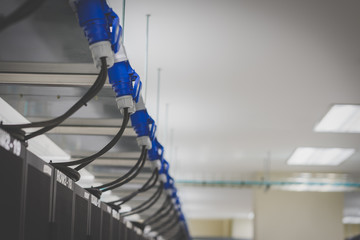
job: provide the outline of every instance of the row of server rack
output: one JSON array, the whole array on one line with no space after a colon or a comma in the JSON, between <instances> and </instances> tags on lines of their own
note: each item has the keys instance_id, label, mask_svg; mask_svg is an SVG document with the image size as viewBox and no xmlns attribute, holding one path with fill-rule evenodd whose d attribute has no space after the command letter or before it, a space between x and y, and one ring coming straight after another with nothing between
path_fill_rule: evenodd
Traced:
<instances>
[{"instance_id":1,"label":"row of server rack","mask_svg":"<svg viewBox=\"0 0 360 240\"><path fill-rule=\"evenodd\" d=\"M8 133L0 129L0 187L1 191L0 214L0 239L19 240L92 240L116 240L120 239L141 240L149 239L143 235L141 230L120 217L119 213L76 184L62 173L27 150L24 144L11 137Z\"/></svg>"}]
</instances>

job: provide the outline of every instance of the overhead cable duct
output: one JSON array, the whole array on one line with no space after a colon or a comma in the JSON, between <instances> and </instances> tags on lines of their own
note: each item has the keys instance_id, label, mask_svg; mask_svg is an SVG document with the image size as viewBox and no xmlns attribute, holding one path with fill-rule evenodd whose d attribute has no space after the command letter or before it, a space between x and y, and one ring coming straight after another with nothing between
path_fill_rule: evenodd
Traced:
<instances>
[{"instance_id":1,"label":"overhead cable duct","mask_svg":"<svg viewBox=\"0 0 360 240\"><path fill-rule=\"evenodd\" d=\"M83 106L87 104L87 102L91 100L101 89L105 83L107 74L106 73L106 60L107 59L103 58L99 60L103 63L102 64L101 70L96 80L90 89L86 92L84 96L80 99L66 112L60 116L56 118L50 120L38 122L24 124L4 125L0 125L0 127L16 136L18 136L19 140L23 140L24 141L30 139L34 137L42 134L50 130L60 124ZM29 134L25 136L25 132L20 129L27 128L36 128L38 127L42 127L41 129Z\"/></svg>"},{"instance_id":2,"label":"overhead cable duct","mask_svg":"<svg viewBox=\"0 0 360 240\"><path fill-rule=\"evenodd\" d=\"M145 163L147 156L147 149L154 168L153 176L138 190L122 199L122 202L131 200L137 194L150 189L160 182L156 192L147 200L129 212L123 214L124 217L145 211L153 206L160 198L162 194L166 191L167 197L163 205L165 209L159 210L157 215L152 215L153 219L165 213L169 215L168 209L175 208L177 213L182 214L180 203L173 180L169 174L169 164L163 157L164 149L155 137L156 127L155 122L148 113L140 93L141 89L141 82L138 75L131 66L127 58L125 49L122 43L122 31L118 17L111 8L107 5L106 0L70 0L70 4L77 16L80 25L88 42L95 66L100 70L98 78L88 92L64 114L51 120L34 123L2 126L5 130L9 130L21 140L26 140L44 133L60 124L93 98L101 89L105 82L108 68L109 81L116 94L116 100L118 107L123 114L123 121L121 127L115 137L98 152L88 157L68 163L54 164L52 165L76 181L80 176L77 171L89 164L114 146L122 135L131 117L133 127L137 135L137 141L142 153L135 165L124 175L109 183L87 189L93 194L99 197L101 193L119 187L137 177ZM40 129L26 136L22 129L35 127ZM69 166L77 166L73 169Z\"/></svg>"},{"instance_id":3,"label":"overhead cable duct","mask_svg":"<svg viewBox=\"0 0 360 240\"><path fill-rule=\"evenodd\" d=\"M71 0L70 4L77 15L79 23L83 30L86 38L87 38L94 62L97 68L101 70L97 79L93 85L81 99L76 103L64 114L56 118L50 120L26 124L8 125L3 125L2 128L21 137L20 140L26 140L42 134L57 126L66 119L78 110L94 97L102 88L106 79L106 68L111 67L114 63L114 54L113 49L119 49L120 30L116 27L118 24L118 18L108 6L105 0ZM42 127L41 129L22 137L20 136L26 134L20 129L27 128L33 128ZM114 31L110 32L110 27L113 27Z\"/></svg>"}]
</instances>

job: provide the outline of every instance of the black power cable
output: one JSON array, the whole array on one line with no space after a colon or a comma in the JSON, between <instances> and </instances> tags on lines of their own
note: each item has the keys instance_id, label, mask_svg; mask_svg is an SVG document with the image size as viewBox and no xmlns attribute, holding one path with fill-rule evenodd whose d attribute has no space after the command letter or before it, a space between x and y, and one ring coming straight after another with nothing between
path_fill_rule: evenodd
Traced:
<instances>
[{"instance_id":1,"label":"black power cable","mask_svg":"<svg viewBox=\"0 0 360 240\"><path fill-rule=\"evenodd\" d=\"M142 187L130 194L120 199L119 199L108 203L110 204L117 205L121 205L129 201L137 195L137 194L148 191L149 190L155 185L158 179L158 170L155 168L152 175ZM151 180L153 182L150 184Z\"/></svg>"},{"instance_id":2,"label":"black power cable","mask_svg":"<svg viewBox=\"0 0 360 240\"><path fill-rule=\"evenodd\" d=\"M144 164L146 159L146 153L147 151L145 147L143 147L142 150L141 154L136 164L125 174L119 178L111 182L96 187L86 188L87 192L88 191L97 197L100 198L101 194L106 191L116 188L130 181L138 175ZM110 205L114 208L117 209L118 207L112 204L108 204Z\"/></svg>"},{"instance_id":3,"label":"black power cable","mask_svg":"<svg viewBox=\"0 0 360 240\"><path fill-rule=\"evenodd\" d=\"M136 211L143 208L144 207L145 207L160 195L161 195L163 188L163 187L161 183L158 187L158 189L154 192L152 196L144 202L139 205L131 210L132 212L135 211Z\"/></svg>"},{"instance_id":4,"label":"black power cable","mask_svg":"<svg viewBox=\"0 0 360 240\"><path fill-rule=\"evenodd\" d=\"M152 175L143 186L139 189L138 190L139 193L147 191L151 189L156 183L158 179L159 175L158 169L156 167L153 171ZM150 183L155 176L155 180L150 184Z\"/></svg>"},{"instance_id":5,"label":"black power cable","mask_svg":"<svg viewBox=\"0 0 360 240\"><path fill-rule=\"evenodd\" d=\"M141 155L136 165L134 165L130 171L123 176L109 183L96 187L95 188L100 190L103 192L111 190L121 186L129 182L137 176L141 170L144 165L146 158L146 151L147 151L145 147L144 148L143 146Z\"/></svg>"},{"instance_id":6,"label":"black power cable","mask_svg":"<svg viewBox=\"0 0 360 240\"><path fill-rule=\"evenodd\" d=\"M183 230L180 226L179 229L175 232L176 233L167 238L168 239L174 240L175 238L175 240L178 239L185 239L180 237L184 236L182 235L184 234L182 230Z\"/></svg>"},{"instance_id":7,"label":"black power cable","mask_svg":"<svg viewBox=\"0 0 360 240\"><path fill-rule=\"evenodd\" d=\"M173 209L173 205L171 204L170 204L164 213L161 214L147 222L143 222L148 225L153 225L151 224L156 223L160 220L164 218L170 214L170 213Z\"/></svg>"},{"instance_id":8,"label":"black power cable","mask_svg":"<svg viewBox=\"0 0 360 240\"><path fill-rule=\"evenodd\" d=\"M170 225L167 223L171 223L169 222L171 221L167 222L166 226L168 226L167 228L163 229L162 231L158 232L158 235L162 235L166 233L172 229L178 224L179 220L178 218L175 218L175 221L169 226L167 225Z\"/></svg>"},{"instance_id":9,"label":"black power cable","mask_svg":"<svg viewBox=\"0 0 360 240\"><path fill-rule=\"evenodd\" d=\"M122 218L123 217L129 216L138 213L140 213L148 209L156 203L160 197L163 192L163 183L161 183L158 188L156 192L147 200L138 206L134 208L131 211L121 214Z\"/></svg>"},{"instance_id":10,"label":"black power cable","mask_svg":"<svg viewBox=\"0 0 360 240\"><path fill-rule=\"evenodd\" d=\"M171 208L171 199L168 195L167 197L160 208L154 213L146 219L145 219L143 223L147 225L148 224L151 222L153 222L154 219L157 219L158 215L165 210L166 212L166 210L170 205L170 210Z\"/></svg>"},{"instance_id":11,"label":"black power cable","mask_svg":"<svg viewBox=\"0 0 360 240\"><path fill-rule=\"evenodd\" d=\"M128 112L128 108L124 108L124 115L122 124L118 132L108 144L101 149L101 150L94 154L85 158L74 161L68 162L57 163L53 163L53 166L68 166L79 165L74 169L78 171L83 168L92 162L96 159L104 154L112 148L119 140L123 134L127 126L130 116Z\"/></svg>"},{"instance_id":12,"label":"black power cable","mask_svg":"<svg viewBox=\"0 0 360 240\"><path fill-rule=\"evenodd\" d=\"M35 128L42 127L42 128L24 137L24 140L27 140L44 133L48 131L57 126L69 117L83 106L87 104L87 102L91 100L102 88L105 83L107 75L107 67L106 58L102 56L101 61L102 65L101 70L95 82L89 89L82 98L77 101L70 109L60 116L49 120L31 123L24 124L4 125L0 126L4 129L10 132L14 131L17 132L22 131L18 129L29 128Z\"/></svg>"},{"instance_id":13,"label":"black power cable","mask_svg":"<svg viewBox=\"0 0 360 240\"><path fill-rule=\"evenodd\" d=\"M74 181L78 181L81 177L78 171L111 149L118 141L121 137L127 125L129 120L129 115L128 110L126 107L124 110L124 116L121 127L120 128L118 132L110 142L98 152L88 157L75 161L71 162L59 163L54 163L50 162L50 164L62 172ZM74 169L73 169L68 166L74 165L78 165L76 164L81 164L78 166ZM96 193L97 196L100 193Z\"/></svg>"},{"instance_id":14,"label":"black power cable","mask_svg":"<svg viewBox=\"0 0 360 240\"><path fill-rule=\"evenodd\" d=\"M174 219L178 219L178 212L176 211L175 210L172 214L168 215L161 220L162 221L157 222L156 226L153 226L151 227L152 231L156 231L157 232L170 224L171 224Z\"/></svg>"},{"instance_id":15,"label":"black power cable","mask_svg":"<svg viewBox=\"0 0 360 240\"><path fill-rule=\"evenodd\" d=\"M45 0L29 0L25 2L10 14L6 17L1 17L0 20L0 32L13 24L22 20L27 17L34 12L42 5Z\"/></svg>"}]
</instances>

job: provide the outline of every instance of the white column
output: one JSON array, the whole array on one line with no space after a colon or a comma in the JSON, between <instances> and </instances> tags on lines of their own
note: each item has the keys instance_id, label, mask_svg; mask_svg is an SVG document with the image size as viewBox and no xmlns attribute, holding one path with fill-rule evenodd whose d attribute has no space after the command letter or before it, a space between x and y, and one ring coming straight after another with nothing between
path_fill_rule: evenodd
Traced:
<instances>
[{"instance_id":1,"label":"white column","mask_svg":"<svg viewBox=\"0 0 360 240\"><path fill-rule=\"evenodd\" d=\"M271 190L267 192L263 190L257 190L255 196L255 240L326 240L340 240L344 238L344 233L342 221L344 201L344 197L343 193L330 193L308 192L295 192Z\"/></svg>"}]
</instances>

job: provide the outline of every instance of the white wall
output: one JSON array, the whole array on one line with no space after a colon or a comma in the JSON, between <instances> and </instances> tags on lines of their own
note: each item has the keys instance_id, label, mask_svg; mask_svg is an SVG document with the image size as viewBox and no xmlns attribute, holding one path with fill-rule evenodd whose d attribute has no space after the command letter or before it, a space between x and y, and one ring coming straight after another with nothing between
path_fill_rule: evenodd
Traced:
<instances>
[{"instance_id":1,"label":"white wall","mask_svg":"<svg viewBox=\"0 0 360 240\"><path fill-rule=\"evenodd\" d=\"M278 191L272 190L265 192L262 190L257 190L255 196L255 240L340 240L344 239L344 233L342 221L343 211L343 201L344 197L343 193L296 192Z\"/></svg>"},{"instance_id":2,"label":"white wall","mask_svg":"<svg viewBox=\"0 0 360 240\"><path fill-rule=\"evenodd\" d=\"M247 239L253 239L254 231L254 223L252 219L234 219L232 222L232 232L231 236L234 238Z\"/></svg>"},{"instance_id":3,"label":"white wall","mask_svg":"<svg viewBox=\"0 0 360 240\"><path fill-rule=\"evenodd\" d=\"M230 237L231 231L231 219L190 219L192 218L188 219L189 228L190 234L191 232L192 237Z\"/></svg>"}]
</instances>

